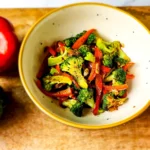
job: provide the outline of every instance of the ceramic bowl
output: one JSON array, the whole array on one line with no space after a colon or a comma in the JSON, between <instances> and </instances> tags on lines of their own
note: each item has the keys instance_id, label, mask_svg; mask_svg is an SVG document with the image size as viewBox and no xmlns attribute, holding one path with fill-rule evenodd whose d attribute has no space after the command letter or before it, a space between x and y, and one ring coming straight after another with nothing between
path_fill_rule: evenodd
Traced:
<instances>
[{"instance_id":1,"label":"ceramic bowl","mask_svg":"<svg viewBox=\"0 0 150 150\"><path fill-rule=\"evenodd\" d=\"M40 19L37 23L32 26L30 30L25 37L22 44L19 56L19 71L21 80L24 87L27 93L32 100L36 105L40 109L49 116L65 124L80 128L96 129L112 127L126 122L134 118L143 112L149 106L150 102L150 33L148 29L139 21L134 17L127 13L117 8L103 4L97 3L76 3L59 8L52 11L47 14ZM58 106L53 99L46 96L39 90L35 84L36 74L38 71L42 61L44 53L43 48L47 45L51 45L55 41L64 39L82 31L90 29L91 28L95 28L98 32L101 37L109 41L118 40L125 44L124 50L135 64L130 71L135 75L135 79L129 82L129 90L128 101L124 105L120 106L118 110L111 112L105 112L97 116L95 116L90 112L86 115L82 117L77 117L72 114L68 109L64 109Z\"/></svg>"}]
</instances>

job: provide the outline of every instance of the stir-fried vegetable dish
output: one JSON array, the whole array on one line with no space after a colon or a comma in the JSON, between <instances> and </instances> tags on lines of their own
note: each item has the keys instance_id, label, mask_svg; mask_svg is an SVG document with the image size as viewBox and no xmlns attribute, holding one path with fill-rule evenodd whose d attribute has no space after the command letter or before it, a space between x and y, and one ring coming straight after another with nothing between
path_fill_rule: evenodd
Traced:
<instances>
[{"instance_id":1,"label":"stir-fried vegetable dish","mask_svg":"<svg viewBox=\"0 0 150 150\"><path fill-rule=\"evenodd\" d=\"M125 103L127 99L127 92L128 88L127 79L133 79L134 75L129 73L129 68L134 64L127 55L122 49L122 44L118 41L109 42L104 40L97 35L95 29L90 29L90 30L82 32L73 37L70 37L61 41L57 41L51 46L45 48L46 56L38 72L37 77L36 84L41 91L46 95L54 98L58 100L61 107L65 108L69 108L72 113L80 118L83 114L83 108L90 108L94 115L97 115L105 111L110 111L117 110L119 106Z\"/></svg>"}]
</instances>

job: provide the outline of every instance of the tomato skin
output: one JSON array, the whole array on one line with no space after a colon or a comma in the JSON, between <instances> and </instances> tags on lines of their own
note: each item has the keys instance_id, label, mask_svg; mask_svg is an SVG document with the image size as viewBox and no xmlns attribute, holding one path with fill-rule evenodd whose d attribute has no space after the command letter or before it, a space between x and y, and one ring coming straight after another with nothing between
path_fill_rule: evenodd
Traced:
<instances>
[{"instance_id":1,"label":"tomato skin","mask_svg":"<svg viewBox=\"0 0 150 150\"><path fill-rule=\"evenodd\" d=\"M13 31L14 30L12 24L6 19L1 16L0 17L0 32L1 30L5 31L3 30L9 31Z\"/></svg>"},{"instance_id":2,"label":"tomato skin","mask_svg":"<svg viewBox=\"0 0 150 150\"><path fill-rule=\"evenodd\" d=\"M13 64L17 61L17 56L18 52L19 44L18 40L16 36L13 32L6 30L0 30L0 72L3 72L10 69L11 68L12 68L17 64ZM2 45L4 46L1 46Z\"/></svg>"}]
</instances>

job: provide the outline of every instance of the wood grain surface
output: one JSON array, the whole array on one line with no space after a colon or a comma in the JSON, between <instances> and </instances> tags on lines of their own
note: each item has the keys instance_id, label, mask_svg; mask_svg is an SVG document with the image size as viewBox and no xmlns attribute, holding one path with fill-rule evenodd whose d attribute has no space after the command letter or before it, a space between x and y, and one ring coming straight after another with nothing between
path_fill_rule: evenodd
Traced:
<instances>
[{"instance_id":1,"label":"wood grain surface","mask_svg":"<svg viewBox=\"0 0 150 150\"><path fill-rule=\"evenodd\" d=\"M25 92L24 88L22 86L19 78L18 71L14 70L14 71L5 75L0 75L0 83L3 87L8 93L10 101L7 108L5 113L0 122L0 150L84 150L138 150L150 150L150 107L141 115L135 119L125 124L115 127L107 129L95 130L78 129L60 123L52 119L40 111L33 103L30 99ZM46 9L0 9L0 16L3 16L9 19L13 24L15 28L15 31L20 41L21 41L28 30L33 23L43 15L53 9ZM124 7L120 8L130 13L139 19L150 29L150 7Z\"/></svg>"}]
</instances>

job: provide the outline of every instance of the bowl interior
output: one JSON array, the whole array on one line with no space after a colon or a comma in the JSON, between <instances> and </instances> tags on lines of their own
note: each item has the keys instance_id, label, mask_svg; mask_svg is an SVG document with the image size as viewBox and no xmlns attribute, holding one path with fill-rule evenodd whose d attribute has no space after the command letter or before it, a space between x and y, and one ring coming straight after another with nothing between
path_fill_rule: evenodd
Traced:
<instances>
[{"instance_id":1,"label":"bowl interior","mask_svg":"<svg viewBox=\"0 0 150 150\"><path fill-rule=\"evenodd\" d=\"M32 29L24 41L22 48L22 51L20 55L20 68L21 78L27 92L33 101L43 110L48 114L56 119L67 121L80 124L85 124L88 126L92 125L95 126L109 125L124 120L138 112L149 102L150 96L150 91L149 93L150 85L150 54L150 45L149 43L150 39L150 35L148 31L138 22L135 19L121 11L104 5L90 4L85 4L83 5L75 5L58 10L50 14L43 19L37 24ZM36 86L33 79L36 79L36 74L42 61L44 54L43 48L48 45L51 45L54 41L61 40L68 37L75 35L81 31L90 29L91 28L95 28L100 36L105 39L110 41L117 40L121 41L125 45L124 50L135 63L134 67L132 67L131 72L135 74L135 79L131 82L129 82L130 87L128 95L129 99L124 105L120 106L118 110L113 112L106 112L98 116L94 116L91 112L87 110L84 112L86 115L80 118L75 116L67 109L63 109L58 106L56 101L44 95Z\"/></svg>"}]
</instances>

